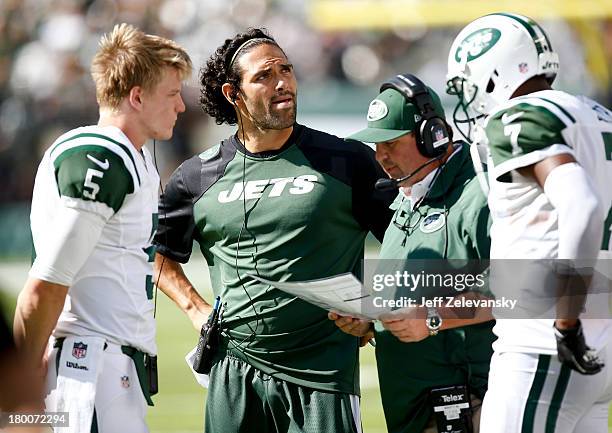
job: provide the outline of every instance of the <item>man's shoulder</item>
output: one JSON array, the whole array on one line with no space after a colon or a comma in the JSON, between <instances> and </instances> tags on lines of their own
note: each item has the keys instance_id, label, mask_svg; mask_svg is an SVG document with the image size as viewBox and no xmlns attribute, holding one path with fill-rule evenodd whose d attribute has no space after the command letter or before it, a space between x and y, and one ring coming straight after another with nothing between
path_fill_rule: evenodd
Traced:
<instances>
[{"instance_id":1,"label":"man's shoulder","mask_svg":"<svg viewBox=\"0 0 612 433\"><path fill-rule=\"evenodd\" d=\"M95 146L103 149L133 161L136 150L129 140L118 128L110 127L102 127L95 125L76 128L63 134L54 141L47 151L52 159L55 159L65 151L85 146Z\"/></svg>"},{"instance_id":2,"label":"man's shoulder","mask_svg":"<svg viewBox=\"0 0 612 433\"><path fill-rule=\"evenodd\" d=\"M464 203L466 208L481 209L479 208L488 207L487 196L483 190L481 185L476 175L472 174L467 180L461 195L461 199Z\"/></svg>"},{"instance_id":3,"label":"man's shoulder","mask_svg":"<svg viewBox=\"0 0 612 433\"><path fill-rule=\"evenodd\" d=\"M68 164L74 165L76 161L88 159L93 164L92 168L96 168L106 171L110 170L114 173L124 172L132 181L134 188L138 188L141 182L141 174L136 163L137 151L126 136L118 128L102 127L93 125L74 129L65 133L55 140L46 152L46 154L56 170Z\"/></svg>"},{"instance_id":4,"label":"man's shoulder","mask_svg":"<svg viewBox=\"0 0 612 433\"><path fill-rule=\"evenodd\" d=\"M576 119L562 103L564 99L551 92L539 92L516 98L503 105L490 115L485 126L487 138L494 164L498 165L515 158L522 157L532 152L542 150L554 145L567 145L564 134L564 130L576 123Z\"/></svg>"},{"instance_id":5,"label":"man's shoulder","mask_svg":"<svg viewBox=\"0 0 612 433\"><path fill-rule=\"evenodd\" d=\"M485 128L489 136L492 131L511 125L520 125L522 132L527 133L532 132L539 127L545 126L560 130L576 121L573 117L560 103L560 101L556 101L548 95L545 96L533 94L513 99L507 103L499 107L488 117Z\"/></svg>"},{"instance_id":6,"label":"man's shoulder","mask_svg":"<svg viewBox=\"0 0 612 433\"><path fill-rule=\"evenodd\" d=\"M218 165L233 159L236 153L236 148L230 144L228 138L219 143L209 147L185 160L180 164L179 169L185 173L197 172L202 175L206 175L209 172L217 170Z\"/></svg>"},{"instance_id":7,"label":"man's shoulder","mask_svg":"<svg viewBox=\"0 0 612 433\"><path fill-rule=\"evenodd\" d=\"M325 132L304 126L302 126L304 129L303 147L319 148L320 149L327 149L331 151L351 153L365 153L363 154L373 153L373 149L361 142L352 140L346 140L335 135Z\"/></svg>"},{"instance_id":8,"label":"man's shoulder","mask_svg":"<svg viewBox=\"0 0 612 433\"><path fill-rule=\"evenodd\" d=\"M582 105L579 99L572 95L562 92L552 90L532 93L515 98L497 107L488 117L485 127L488 133L493 129L513 125L520 125L523 133L533 132L540 127L552 128L557 132L577 122L575 116L571 113L577 106Z\"/></svg>"},{"instance_id":9,"label":"man's shoulder","mask_svg":"<svg viewBox=\"0 0 612 433\"><path fill-rule=\"evenodd\" d=\"M235 157L237 149L227 139L187 159L176 169L169 182L169 184L181 183L184 188L195 196L199 196L222 177L229 162Z\"/></svg>"}]
</instances>

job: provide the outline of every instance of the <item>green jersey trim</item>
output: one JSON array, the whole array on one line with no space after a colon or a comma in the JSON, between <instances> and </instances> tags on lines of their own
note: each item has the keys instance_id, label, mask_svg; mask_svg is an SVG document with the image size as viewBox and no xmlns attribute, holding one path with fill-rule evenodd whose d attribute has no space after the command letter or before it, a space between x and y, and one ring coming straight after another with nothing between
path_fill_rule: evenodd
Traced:
<instances>
[{"instance_id":1,"label":"green jersey trim","mask_svg":"<svg viewBox=\"0 0 612 433\"><path fill-rule=\"evenodd\" d=\"M535 163L547 156L551 156L548 150L552 146L562 145L569 148L565 136L566 129L575 124L575 119L564 110L556 104L544 99L536 97L520 98L497 111L488 119L485 128L496 178L503 173L500 167L510 166L514 169L523 166ZM553 154L565 152L554 147ZM507 163L520 158L521 162ZM524 157L535 152L539 152L528 158ZM497 179L504 181L510 181L507 179Z\"/></svg>"},{"instance_id":2,"label":"green jersey trim","mask_svg":"<svg viewBox=\"0 0 612 433\"><path fill-rule=\"evenodd\" d=\"M555 102L554 102L547 98L531 94L520 97L514 98L499 106L487 116L484 127L486 128L493 119L499 118L502 113L513 108L520 104L524 104L536 106L545 109L555 116L567 127L572 125L577 122L574 117L565 109Z\"/></svg>"},{"instance_id":3,"label":"green jersey trim","mask_svg":"<svg viewBox=\"0 0 612 433\"><path fill-rule=\"evenodd\" d=\"M126 195L134 192L133 179L124 164L124 160L118 155L104 146L90 145L72 147L64 151L53 161L58 189L60 196L70 197L87 201L92 201L106 204L116 212L121 208Z\"/></svg>"},{"instance_id":4,"label":"green jersey trim","mask_svg":"<svg viewBox=\"0 0 612 433\"><path fill-rule=\"evenodd\" d=\"M109 149L123 158L126 167L134 179L134 185L135 189L140 186L141 181L134 158L129 148L124 144L104 135L95 133L81 133L70 137L56 144L50 151L50 156L52 161L60 155L64 151L73 147L85 145L98 145ZM101 140L97 144L96 140Z\"/></svg>"},{"instance_id":5,"label":"green jersey trim","mask_svg":"<svg viewBox=\"0 0 612 433\"><path fill-rule=\"evenodd\" d=\"M549 99L541 97L538 98L542 100L543 101L545 101L551 104L552 104L558 109L568 118L570 122L566 122L566 124L571 123L576 123L576 121L574 117L563 107L555 102Z\"/></svg>"}]
</instances>

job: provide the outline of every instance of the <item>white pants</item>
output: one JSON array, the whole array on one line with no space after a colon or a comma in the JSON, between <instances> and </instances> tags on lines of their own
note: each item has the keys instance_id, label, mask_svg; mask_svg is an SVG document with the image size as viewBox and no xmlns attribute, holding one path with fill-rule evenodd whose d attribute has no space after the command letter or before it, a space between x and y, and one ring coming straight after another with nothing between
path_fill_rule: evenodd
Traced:
<instances>
[{"instance_id":1,"label":"white pants","mask_svg":"<svg viewBox=\"0 0 612 433\"><path fill-rule=\"evenodd\" d=\"M140 386L133 360L122 352L119 346L110 344L104 352L99 377L97 382L95 400L95 415L99 433L115 433L119 432L142 433L149 433L145 420L147 409L147 404ZM47 383L49 391L54 390L57 379L56 368L56 357L59 349L52 349L49 357ZM55 392L51 392L46 401L47 406L54 407Z\"/></svg>"},{"instance_id":2,"label":"white pants","mask_svg":"<svg viewBox=\"0 0 612 433\"><path fill-rule=\"evenodd\" d=\"M495 353L492 358L487 392L484 399L481 418L480 433L608 433L608 414L610 401L612 397L612 345L608 344L598 354L606 366L600 373L592 376L584 376L560 364L556 355L545 355L509 352Z\"/></svg>"}]
</instances>

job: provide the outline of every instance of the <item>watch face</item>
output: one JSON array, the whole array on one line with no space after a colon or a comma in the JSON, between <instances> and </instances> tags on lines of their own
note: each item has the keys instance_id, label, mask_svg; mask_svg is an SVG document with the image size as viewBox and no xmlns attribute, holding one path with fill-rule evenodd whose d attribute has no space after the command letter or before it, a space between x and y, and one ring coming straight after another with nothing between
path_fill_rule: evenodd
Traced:
<instances>
[{"instance_id":1,"label":"watch face","mask_svg":"<svg viewBox=\"0 0 612 433\"><path fill-rule=\"evenodd\" d=\"M426 325L429 330L431 335L435 335L441 327L442 323L442 319L438 312L435 308L428 308L427 312Z\"/></svg>"},{"instance_id":2,"label":"watch face","mask_svg":"<svg viewBox=\"0 0 612 433\"><path fill-rule=\"evenodd\" d=\"M427 321L427 325L429 329L433 329L436 330L440 328L442 323L442 321L440 317L436 315L437 316L434 316L428 317Z\"/></svg>"}]
</instances>

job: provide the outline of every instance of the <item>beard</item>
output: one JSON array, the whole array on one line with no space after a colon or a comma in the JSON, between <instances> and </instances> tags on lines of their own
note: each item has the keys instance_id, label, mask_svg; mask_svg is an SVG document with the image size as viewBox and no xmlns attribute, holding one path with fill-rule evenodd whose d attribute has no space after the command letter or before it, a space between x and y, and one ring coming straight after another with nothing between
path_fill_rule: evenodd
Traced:
<instances>
[{"instance_id":1,"label":"beard","mask_svg":"<svg viewBox=\"0 0 612 433\"><path fill-rule=\"evenodd\" d=\"M297 108L297 95L293 95L293 106L287 109L278 110L274 108L274 105L271 101L264 109L263 104L256 109L252 111L253 124L260 129L282 130L293 126L296 120Z\"/></svg>"}]
</instances>

